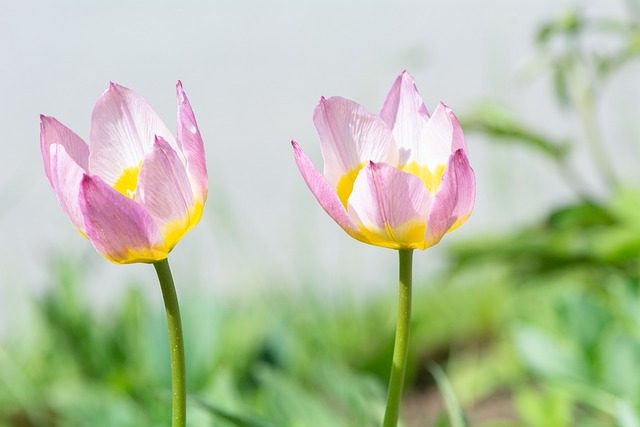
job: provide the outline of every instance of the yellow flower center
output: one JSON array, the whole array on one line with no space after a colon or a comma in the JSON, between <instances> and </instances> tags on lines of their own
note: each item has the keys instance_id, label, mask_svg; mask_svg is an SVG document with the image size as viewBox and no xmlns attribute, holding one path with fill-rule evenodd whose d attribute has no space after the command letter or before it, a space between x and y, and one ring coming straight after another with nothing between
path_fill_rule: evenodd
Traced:
<instances>
[{"instance_id":1,"label":"yellow flower center","mask_svg":"<svg viewBox=\"0 0 640 427\"><path fill-rule=\"evenodd\" d=\"M420 165L414 161L404 165L399 166L398 169L412 174L420 178L425 184L432 196L435 194L440 184L446 165L442 164L437 165L433 171L425 165Z\"/></svg>"},{"instance_id":2,"label":"yellow flower center","mask_svg":"<svg viewBox=\"0 0 640 427\"><path fill-rule=\"evenodd\" d=\"M336 187L336 192L344 207L347 208L347 202L353 190L354 183L360 171L364 166L366 162L362 162L354 168L349 170L346 174L342 175L339 180Z\"/></svg>"},{"instance_id":3,"label":"yellow flower center","mask_svg":"<svg viewBox=\"0 0 640 427\"><path fill-rule=\"evenodd\" d=\"M398 166L398 169L416 176L422 180L433 197L440 185L446 165L444 164L437 165L433 172L427 165L421 165L415 162L411 162L407 164ZM344 207L347 208L347 202L353 190L354 183L360 171L365 165L366 162L362 162L354 168L341 176L336 186L336 192Z\"/></svg>"},{"instance_id":4,"label":"yellow flower center","mask_svg":"<svg viewBox=\"0 0 640 427\"><path fill-rule=\"evenodd\" d=\"M132 166L124 169L122 174L114 184L113 188L125 196L135 200L138 177L142 163L141 161L137 166Z\"/></svg>"}]
</instances>

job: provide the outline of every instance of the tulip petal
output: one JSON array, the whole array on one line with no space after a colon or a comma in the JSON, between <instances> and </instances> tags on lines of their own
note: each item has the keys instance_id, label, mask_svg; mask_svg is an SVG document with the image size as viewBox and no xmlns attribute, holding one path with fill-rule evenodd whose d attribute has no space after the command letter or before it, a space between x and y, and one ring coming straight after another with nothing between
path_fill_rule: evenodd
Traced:
<instances>
[{"instance_id":1,"label":"tulip petal","mask_svg":"<svg viewBox=\"0 0 640 427\"><path fill-rule=\"evenodd\" d=\"M323 176L315 167L297 143L293 141L291 141L294 151L295 160L302 175L309 188L325 211L346 232L353 237L359 240L365 241L355 225L350 218L345 208L334 190Z\"/></svg>"},{"instance_id":2,"label":"tulip petal","mask_svg":"<svg viewBox=\"0 0 640 427\"><path fill-rule=\"evenodd\" d=\"M171 133L148 103L140 96L129 89L111 82L108 89L98 100L93 110L90 131L90 144L91 154L89 160L91 173L100 177L112 187L128 169L138 168L147 153L152 149L156 135L162 137L169 142L174 149L178 148Z\"/></svg>"},{"instance_id":3,"label":"tulip petal","mask_svg":"<svg viewBox=\"0 0 640 427\"><path fill-rule=\"evenodd\" d=\"M426 143L426 129L429 115L422 99L417 90L414 80L405 70L395 81L381 109L380 116L392 131L394 137L400 151L399 165L414 162L422 165L426 164L425 151L421 146Z\"/></svg>"},{"instance_id":4,"label":"tulip petal","mask_svg":"<svg viewBox=\"0 0 640 427\"><path fill-rule=\"evenodd\" d=\"M402 171L385 163L376 163L370 162L359 174L354 183L354 188L348 203L348 211L351 217L371 244L397 249L424 249L424 235L431 196L423 182L416 176Z\"/></svg>"},{"instance_id":5,"label":"tulip petal","mask_svg":"<svg viewBox=\"0 0 640 427\"><path fill-rule=\"evenodd\" d=\"M85 174L80 184L80 208L83 214L86 233L97 251L112 262L119 264L141 262L153 262L166 258L168 253L162 234L152 218L140 204L116 191L97 176L90 176Z\"/></svg>"},{"instance_id":6,"label":"tulip petal","mask_svg":"<svg viewBox=\"0 0 640 427\"><path fill-rule=\"evenodd\" d=\"M86 236L83 216L79 204L79 199L80 183L86 171L81 168L76 162L67 152L62 144L52 144L50 147L50 167L49 178L55 194L61 206L78 232L84 236Z\"/></svg>"},{"instance_id":7,"label":"tulip petal","mask_svg":"<svg viewBox=\"0 0 640 427\"><path fill-rule=\"evenodd\" d=\"M193 186L194 196L199 203L204 205L207 196L208 184L208 179L203 142L192 108L186 95L182 87L182 83L179 81L176 87L177 91L178 106L177 129L177 140L183 150L186 160L187 170Z\"/></svg>"},{"instance_id":8,"label":"tulip petal","mask_svg":"<svg viewBox=\"0 0 640 427\"><path fill-rule=\"evenodd\" d=\"M89 147L79 136L55 119L56 118L41 115L40 132L40 137L41 151L43 158L45 172L53 187L53 183L51 177L51 152L52 154L51 145L61 145L68 156L83 170L88 171Z\"/></svg>"},{"instance_id":9,"label":"tulip petal","mask_svg":"<svg viewBox=\"0 0 640 427\"><path fill-rule=\"evenodd\" d=\"M445 233L456 228L464 222L470 215L474 205L476 184L474 172L470 166L464 150L459 148L450 158L443 175L441 184L432 203L428 218L428 227L425 233L426 247L432 246L439 242Z\"/></svg>"},{"instance_id":10,"label":"tulip petal","mask_svg":"<svg viewBox=\"0 0 640 427\"><path fill-rule=\"evenodd\" d=\"M185 168L176 152L164 139L157 137L153 149L146 157L140 170L136 199L147 211L161 230L170 251L180 239L200 218L201 208L197 213L191 187ZM191 216L198 213L197 218Z\"/></svg>"},{"instance_id":11,"label":"tulip petal","mask_svg":"<svg viewBox=\"0 0 640 427\"><path fill-rule=\"evenodd\" d=\"M366 111L364 107L352 101L339 97L332 97L327 99L322 98L315 110L313 119L319 135L324 162L324 176L332 187L336 188L341 177L360 169L369 161L384 162L394 165L398 163L398 151L390 131L382 119Z\"/></svg>"},{"instance_id":12,"label":"tulip petal","mask_svg":"<svg viewBox=\"0 0 640 427\"><path fill-rule=\"evenodd\" d=\"M447 164L452 153L459 149L466 150L466 145L460 124L450 108L440 102L427 123L424 142L420 147L425 153L420 157L426 160L425 164L433 171L442 166Z\"/></svg>"},{"instance_id":13,"label":"tulip petal","mask_svg":"<svg viewBox=\"0 0 640 427\"><path fill-rule=\"evenodd\" d=\"M462 128L457 118L453 112L449 107L445 106L448 115L451 121L452 126L453 130L452 139L451 151L452 153L460 149L464 150L466 154L467 147L465 138L463 133Z\"/></svg>"}]
</instances>

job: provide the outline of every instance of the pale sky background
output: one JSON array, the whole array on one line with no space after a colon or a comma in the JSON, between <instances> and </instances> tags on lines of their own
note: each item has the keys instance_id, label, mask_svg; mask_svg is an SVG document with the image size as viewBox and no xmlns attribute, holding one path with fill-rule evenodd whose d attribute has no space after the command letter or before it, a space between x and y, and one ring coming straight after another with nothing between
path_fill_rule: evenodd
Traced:
<instances>
[{"instance_id":1,"label":"pale sky background","mask_svg":"<svg viewBox=\"0 0 640 427\"><path fill-rule=\"evenodd\" d=\"M385 288L395 294L396 252L362 244L348 237L321 209L298 174L289 140L296 139L320 169L323 164L311 115L320 96L340 95L360 103L377 113L395 77L405 68L412 74L430 112L442 100L461 116L483 98L504 100L530 124L560 137L574 131L570 122L555 109L546 80L527 85L515 77L532 57L536 26L573 3L555 0L345 1L151 1L0 1L0 76L4 89L0 101L2 166L0 174L0 322L15 318L25 295L37 294L49 285L48 270L56 253L80 260L90 272L85 287L88 296L95 301L110 301L133 282L146 284L159 299L154 271L149 265L115 266L100 257L87 241L76 234L58 204L43 171L39 147L39 114L52 115L87 140L92 106L111 80L128 87L145 97L171 129L175 129L175 83L182 79L204 137L210 178L209 199L202 222L179 243L170 257L180 294L204 292L243 295L261 289L315 286L314 293L361 298ZM477 203L470 221L434 248L414 254L415 276L423 278L440 263L447 243L475 235L506 232L509 228L535 219L543 212L568 200L568 192L553 169L529 152L489 143L475 135L468 135L469 155L478 179ZM621 175L628 181L637 183L638 106L640 102L639 67L629 67L607 93L608 138L616 141L633 139L635 145L620 160ZM577 1L590 13L620 14L624 10L622 1Z\"/></svg>"}]
</instances>

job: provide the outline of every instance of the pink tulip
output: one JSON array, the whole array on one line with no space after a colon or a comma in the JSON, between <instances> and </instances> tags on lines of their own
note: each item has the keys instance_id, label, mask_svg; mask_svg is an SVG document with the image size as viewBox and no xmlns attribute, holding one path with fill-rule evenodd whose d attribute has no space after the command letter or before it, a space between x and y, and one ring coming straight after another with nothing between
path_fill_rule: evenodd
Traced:
<instances>
[{"instance_id":1,"label":"pink tulip","mask_svg":"<svg viewBox=\"0 0 640 427\"><path fill-rule=\"evenodd\" d=\"M438 243L446 233L460 226L470 216L475 200L475 175L467 159L465 139L460 124L450 108L440 103L430 117L415 86L413 78L405 71L396 80L388 95L379 115L370 114L359 104L340 97L322 98L315 110L313 119L319 135L324 164L324 174L317 170L296 142L292 141L297 164L308 186L326 212L351 236L365 243L396 249L424 249Z\"/></svg>"},{"instance_id":2,"label":"pink tulip","mask_svg":"<svg viewBox=\"0 0 640 427\"><path fill-rule=\"evenodd\" d=\"M146 101L128 88L112 83L96 103L92 114L89 144L54 118L41 115L40 140L45 172L57 198L75 228L92 242L98 252L113 263L155 262L164 259L182 237L200 220L207 195L208 184L203 143L192 109L179 81L176 87L178 104L177 125L177 140Z\"/></svg>"}]
</instances>

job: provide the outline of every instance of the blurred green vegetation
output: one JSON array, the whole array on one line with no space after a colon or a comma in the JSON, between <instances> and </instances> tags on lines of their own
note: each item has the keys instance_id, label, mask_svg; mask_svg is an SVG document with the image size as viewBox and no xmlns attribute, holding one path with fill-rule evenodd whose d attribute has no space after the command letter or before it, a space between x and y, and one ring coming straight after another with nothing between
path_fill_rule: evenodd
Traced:
<instances>
[{"instance_id":1,"label":"blurred green vegetation","mask_svg":"<svg viewBox=\"0 0 640 427\"><path fill-rule=\"evenodd\" d=\"M587 16L574 9L540 26L536 41L539 53L530 69L548 78L559 105L573 111L583 133L563 139L550 138L548 129L532 129L507 106L484 102L462 119L468 136L479 132L495 143L521 144L556 165L575 193L574 200L520 229L466 239L448 249L448 268L426 285L417 278L404 420L406 426L640 427L640 187L621 187L598 125L597 102L607 81L640 53L640 27L632 1L627 21ZM395 324L395 302L387 295L367 301L338 304L301 294L286 294L220 301L212 298L183 299L189 393L189 426L300 427L377 426L382 418ZM165 426L170 412L170 371L165 319L161 307L152 307L135 286L113 310L98 315L81 297L79 289L88 273L78 261L59 259L52 268L51 291L36 300L32 308L33 324L25 331L16 331L0 344L0 427L61 426ZM569 161L577 144L588 145L609 195L596 199ZM613 40L605 55L587 42L595 35Z\"/></svg>"}]
</instances>

